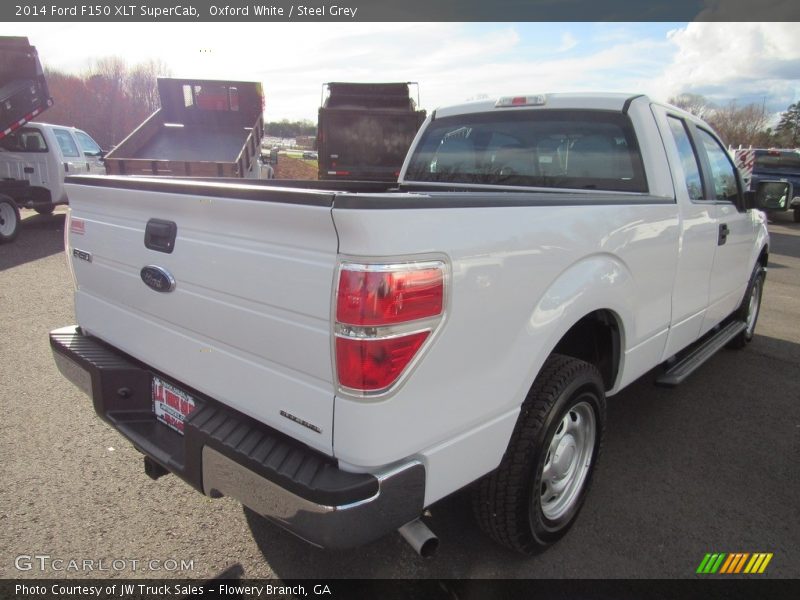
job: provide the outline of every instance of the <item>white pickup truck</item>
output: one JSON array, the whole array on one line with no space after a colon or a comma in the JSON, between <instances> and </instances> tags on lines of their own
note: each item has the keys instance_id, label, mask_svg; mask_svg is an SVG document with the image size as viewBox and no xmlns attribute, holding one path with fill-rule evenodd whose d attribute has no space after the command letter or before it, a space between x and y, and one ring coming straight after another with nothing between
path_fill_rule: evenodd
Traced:
<instances>
[{"instance_id":1,"label":"white pickup truck","mask_svg":"<svg viewBox=\"0 0 800 600\"><path fill-rule=\"evenodd\" d=\"M144 453L146 471L154 478L171 471L208 496L228 495L315 545L332 549L363 544L398 528L422 555L434 550L436 538L418 518L430 504L472 483L477 521L495 540L525 554L559 539L573 523L586 496L604 435L606 398L663 363L662 383L675 386L721 346L742 347L753 337L767 264L769 240L763 213L753 209L763 191L744 193L737 170L716 135L696 117L641 96L553 94L504 98L439 109L429 115L407 155L398 183L237 181L78 176L69 178L68 240L78 325L51 332L51 345L60 371L91 397L97 413Z\"/></svg>"}]
</instances>

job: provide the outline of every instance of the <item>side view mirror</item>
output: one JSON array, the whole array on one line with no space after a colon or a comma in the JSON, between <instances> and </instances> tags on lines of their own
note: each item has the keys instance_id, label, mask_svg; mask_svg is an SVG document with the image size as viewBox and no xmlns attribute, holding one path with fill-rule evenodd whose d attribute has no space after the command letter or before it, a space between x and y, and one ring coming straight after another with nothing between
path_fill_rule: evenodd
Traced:
<instances>
[{"instance_id":1,"label":"side view mirror","mask_svg":"<svg viewBox=\"0 0 800 600\"><path fill-rule=\"evenodd\" d=\"M769 211L787 211L790 207L790 202L793 196L793 187L791 183L783 181L760 181L755 191L746 192L745 197L746 207Z\"/></svg>"}]
</instances>

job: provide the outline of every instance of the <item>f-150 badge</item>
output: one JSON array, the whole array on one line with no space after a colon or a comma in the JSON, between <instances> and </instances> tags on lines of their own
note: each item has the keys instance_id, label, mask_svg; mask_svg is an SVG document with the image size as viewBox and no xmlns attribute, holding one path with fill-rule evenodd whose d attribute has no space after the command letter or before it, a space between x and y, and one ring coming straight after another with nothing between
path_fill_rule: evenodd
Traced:
<instances>
[{"instance_id":1,"label":"f-150 badge","mask_svg":"<svg viewBox=\"0 0 800 600\"><path fill-rule=\"evenodd\" d=\"M161 267L153 265L149 265L142 268L140 273L142 281L149 287L155 291L164 293L171 292L176 288L176 281L170 273Z\"/></svg>"}]
</instances>

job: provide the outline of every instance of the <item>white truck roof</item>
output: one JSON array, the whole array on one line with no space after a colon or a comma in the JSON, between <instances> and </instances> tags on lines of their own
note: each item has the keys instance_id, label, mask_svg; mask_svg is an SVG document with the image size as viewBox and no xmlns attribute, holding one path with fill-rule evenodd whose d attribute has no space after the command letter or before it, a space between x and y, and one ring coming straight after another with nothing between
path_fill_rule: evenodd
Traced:
<instances>
[{"instance_id":1,"label":"white truck roof","mask_svg":"<svg viewBox=\"0 0 800 600\"><path fill-rule=\"evenodd\" d=\"M644 98L649 102L645 95L633 93L548 93L544 94L522 94L518 96L504 96L503 98L529 97L527 98L540 97L544 99L544 104L535 105L531 104L498 108L498 110L527 110L539 108L612 110L621 111L627 101L633 98ZM435 112L436 117L443 117L464 114L490 111L494 108L499 99L493 99L470 102L458 105L437 108Z\"/></svg>"}]
</instances>

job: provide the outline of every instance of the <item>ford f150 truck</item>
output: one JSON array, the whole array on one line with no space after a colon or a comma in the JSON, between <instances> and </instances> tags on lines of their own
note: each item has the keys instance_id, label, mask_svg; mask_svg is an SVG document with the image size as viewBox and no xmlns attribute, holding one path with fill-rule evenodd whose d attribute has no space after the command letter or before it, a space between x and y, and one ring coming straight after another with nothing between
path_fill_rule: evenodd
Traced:
<instances>
[{"instance_id":1,"label":"ford f150 truck","mask_svg":"<svg viewBox=\"0 0 800 600\"><path fill-rule=\"evenodd\" d=\"M479 102L434 110L414 140L396 186L371 182L247 182L72 176L67 245L75 287L76 325L51 332L50 341L59 370L92 398L96 412L144 454L146 470L153 478L170 471L210 497L230 496L315 545L332 549L363 544L398 528L422 555L432 552L436 539L419 518L426 506L472 483L478 523L497 541L525 554L559 539L573 523L585 499L604 435L606 399L654 367L665 364L660 383L675 386L722 346L743 347L753 338L767 266L769 238L755 193L744 194L738 172L713 130L695 117L642 96L551 94Z\"/></svg>"}]
</instances>

